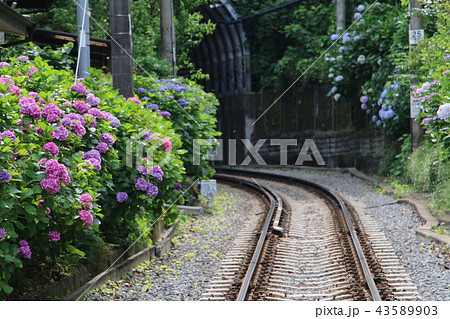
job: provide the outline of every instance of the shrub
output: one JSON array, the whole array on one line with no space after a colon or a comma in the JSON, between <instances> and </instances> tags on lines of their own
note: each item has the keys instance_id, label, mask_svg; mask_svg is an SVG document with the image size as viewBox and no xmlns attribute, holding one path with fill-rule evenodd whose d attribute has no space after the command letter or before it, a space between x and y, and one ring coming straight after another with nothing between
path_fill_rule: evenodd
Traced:
<instances>
[{"instance_id":1,"label":"shrub","mask_svg":"<svg viewBox=\"0 0 450 319\"><path fill-rule=\"evenodd\" d=\"M159 114L166 117L172 121L175 130L182 138L182 147L188 151L188 155L184 158L187 172L187 174L195 178L206 179L211 177L214 172L206 161L201 165L194 165L193 148L194 139L212 139L220 134L215 129L217 121L215 115L217 110L218 102L214 95L210 93L206 93L197 85L191 81L179 79L177 80L168 80L154 81L149 78L138 77L136 86L138 87L137 92L142 101L145 101L145 108L151 113ZM201 146L200 150L202 158L207 158L209 149Z\"/></svg>"}]
</instances>

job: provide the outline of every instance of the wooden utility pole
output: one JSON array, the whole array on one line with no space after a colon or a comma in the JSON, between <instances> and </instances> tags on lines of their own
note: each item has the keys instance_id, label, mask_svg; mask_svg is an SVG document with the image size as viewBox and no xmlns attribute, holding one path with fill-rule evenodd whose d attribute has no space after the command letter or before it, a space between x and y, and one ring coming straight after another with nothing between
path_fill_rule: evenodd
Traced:
<instances>
[{"instance_id":1,"label":"wooden utility pole","mask_svg":"<svg viewBox=\"0 0 450 319\"><path fill-rule=\"evenodd\" d=\"M172 67L171 72L171 76L176 76L176 55L175 32L174 21L173 0L160 0L160 21L162 54L162 58L168 61Z\"/></svg>"},{"instance_id":2,"label":"wooden utility pole","mask_svg":"<svg viewBox=\"0 0 450 319\"><path fill-rule=\"evenodd\" d=\"M345 0L336 0L336 24L337 34L341 34L346 28L345 21L346 8L345 4Z\"/></svg>"},{"instance_id":3,"label":"wooden utility pole","mask_svg":"<svg viewBox=\"0 0 450 319\"><path fill-rule=\"evenodd\" d=\"M411 139L412 149L415 150L419 145L422 140L423 136L422 129L420 123L417 118L420 111L420 99L414 96L414 88L418 85L417 80L414 75L414 71L412 69L411 73L411 77L410 90L411 94L410 99L410 123ZM419 0L410 0L409 9L410 7L410 22L409 31L410 53L411 51L414 55L415 47L420 40L424 38L423 22L423 18L421 14L416 10L420 7Z\"/></svg>"},{"instance_id":4,"label":"wooden utility pole","mask_svg":"<svg viewBox=\"0 0 450 319\"><path fill-rule=\"evenodd\" d=\"M110 18L111 40L111 67L113 79L113 84L114 88L119 90L119 93L125 97L130 97L134 96L133 77L132 43L132 30L130 8L130 0L110 0Z\"/></svg>"},{"instance_id":5,"label":"wooden utility pole","mask_svg":"<svg viewBox=\"0 0 450 319\"><path fill-rule=\"evenodd\" d=\"M77 0L77 16L78 38L78 48L79 52L78 57L78 61L77 76L83 78L89 76L90 58L90 51L89 12L89 0Z\"/></svg>"}]
</instances>

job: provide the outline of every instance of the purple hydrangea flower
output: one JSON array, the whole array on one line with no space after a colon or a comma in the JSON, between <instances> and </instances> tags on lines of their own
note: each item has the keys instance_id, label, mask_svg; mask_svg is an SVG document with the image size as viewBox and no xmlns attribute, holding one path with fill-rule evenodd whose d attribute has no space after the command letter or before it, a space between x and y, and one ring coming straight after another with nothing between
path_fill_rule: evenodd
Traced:
<instances>
[{"instance_id":1,"label":"purple hydrangea flower","mask_svg":"<svg viewBox=\"0 0 450 319\"><path fill-rule=\"evenodd\" d=\"M148 90L148 92L153 93L157 92L157 90L152 88Z\"/></svg>"},{"instance_id":2,"label":"purple hydrangea flower","mask_svg":"<svg viewBox=\"0 0 450 319\"><path fill-rule=\"evenodd\" d=\"M152 108L157 111L159 110L159 106L156 104L146 104L146 108L149 109L147 108Z\"/></svg>"},{"instance_id":3,"label":"purple hydrangea flower","mask_svg":"<svg viewBox=\"0 0 450 319\"><path fill-rule=\"evenodd\" d=\"M364 11L365 7L364 5L358 5L357 9L355 9L359 12L360 12Z\"/></svg>"},{"instance_id":4,"label":"purple hydrangea flower","mask_svg":"<svg viewBox=\"0 0 450 319\"><path fill-rule=\"evenodd\" d=\"M49 151L52 155L56 157L59 153L59 149L57 145L55 143L51 142L44 144L43 149L43 151Z\"/></svg>"},{"instance_id":5,"label":"purple hydrangea flower","mask_svg":"<svg viewBox=\"0 0 450 319\"><path fill-rule=\"evenodd\" d=\"M148 170L147 168L143 166L139 166L137 169L138 172L142 175L146 175L148 174Z\"/></svg>"},{"instance_id":6,"label":"purple hydrangea flower","mask_svg":"<svg viewBox=\"0 0 450 319\"><path fill-rule=\"evenodd\" d=\"M357 20L360 19L362 15L360 14L362 13L357 12L355 13L353 18L355 19L353 20Z\"/></svg>"},{"instance_id":7,"label":"purple hydrangea flower","mask_svg":"<svg viewBox=\"0 0 450 319\"><path fill-rule=\"evenodd\" d=\"M161 117L162 116L169 117L171 116L171 113L167 111L164 111L160 112Z\"/></svg>"},{"instance_id":8,"label":"purple hydrangea flower","mask_svg":"<svg viewBox=\"0 0 450 319\"><path fill-rule=\"evenodd\" d=\"M11 180L12 176L9 172L5 171L0 171L0 180L3 182L9 182Z\"/></svg>"},{"instance_id":9,"label":"purple hydrangea flower","mask_svg":"<svg viewBox=\"0 0 450 319\"><path fill-rule=\"evenodd\" d=\"M336 82L339 82L343 80L345 78L341 75L338 75L335 79Z\"/></svg>"},{"instance_id":10,"label":"purple hydrangea flower","mask_svg":"<svg viewBox=\"0 0 450 319\"><path fill-rule=\"evenodd\" d=\"M187 132L184 132L183 135L184 136L188 136L191 135Z\"/></svg>"},{"instance_id":11,"label":"purple hydrangea flower","mask_svg":"<svg viewBox=\"0 0 450 319\"><path fill-rule=\"evenodd\" d=\"M52 177L48 177L41 180L41 186L43 190L45 190L51 194L56 194L61 189L61 185L60 184L59 179Z\"/></svg>"},{"instance_id":12,"label":"purple hydrangea flower","mask_svg":"<svg viewBox=\"0 0 450 319\"><path fill-rule=\"evenodd\" d=\"M62 126L58 126L58 127L55 131L51 132L51 135L55 138L59 140L65 140L67 139L69 134L68 130L64 127Z\"/></svg>"},{"instance_id":13,"label":"purple hydrangea flower","mask_svg":"<svg viewBox=\"0 0 450 319\"><path fill-rule=\"evenodd\" d=\"M140 87L136 90L140 93L143 93L147 91L144 89L145 88Z\"/></svg>"},{"instance_id":14,"label":"purple hydrangea flower","mask_svg":"<svg viewBox=\"0 0 450 319\"><path fill-rule=\"evenodd\" d=\"M101 153L106 153L109 149L109 147L107 143L101 142L96 146L96 149Z\"/></svg>"},{"instance_id":15,"label":"purple hydrangea flower","mask_svg":"<svg viewBox=\"0 0 450 319\"><path fill-rule=\"evenodd\" d=\"M364 104L368 102L368 97L366 96L361 96L360 100L362 104L363 103Z\"/></svg>"},{"instance_id":16,"label":"purple hydrangea flower","mask_svg":"<svg viewBox=\"0 0 450 319\"><path fill-rule=\"evenodd\" d=\"M21 55L21 57L20 55L17 59L17 61L22 62L26 62L30 59L26 56Z\"/></svg>"},{"instance_id":17,"label":"purple hydrangea flower","mask_svg":"<svg viewBox=\"0 0 450 319\"><path fill-rule=\"evenodd\" d=\"M178 102L178 104L182 106L186 106L190 104L190 103L186 101L183 99L179 99Z\"/></svg>"},{"instance_id":18,"label":"purple hydrangea flower","mask_svg":"<svg viewBox=\"0 0 450 319\"><path fill-rule=\"evenodd\" d=\"M91 150L87 152L83 155L83 158L84 160L92 158L97 159L99 161L101 161L101 156L98 150Z\"/></svg>"},{"instance_id":19,"label":"purple hydrangea flower","mask_svg":"<svg viewBox=\"0 0 450 319\"><path fill-rule=\"evenodd\" d=\"M121 203L127 200L128 198L128 194L124 192L119 192L118 194L117 192L116 198L118 203Z\"/></svg>"},{"instance_id":20,"label":"purple hydrangea flower","mask_svg":"<svg viewBox=\"0 0 450 319\"><path fill-rule=\"evenodd\" d=\"M6 62L0 62L0 69L4 67L10 67L10 64Z\"/></svg>"},{"instance_id":21,"label":"purple hydrangea flower","mask_svg":"<svg viewBox=\"0 0 450 319\"><path fill-rule=\"evenodd\" d=\"M182 186L180 182L178 182L174 184L174 189L178 191L182 188Z\"/></svg>"},{"instance_id":22,"label":"purple hydrangea flower","mask_svg":"<svg viewBox=\"0 0 450 319\"><path fill-rule=\"evenodd\" d=\"M334 41L336 41L339 37L340 36L336 34L332 34L331 36L331 40Z\"/></svg>"},{"instance_id":23,"label":"purple hydrangea flower","mask_svg":"<svg viewBox=\"0 0 450 319\"><path fill-rule=\"evenodd\" d=\"M76 92L78 94L83 95L83 96L87 94L87 91L85 87L82 83L76 83L70 87L70 90L72 90Z\"/></svg>"},{"instance_id":24,"label":"purple hydrangea flower","mask_svg":"<svg viewBox=\"0 0 450 319\"><path fill-rule=\"evenodd\" d=\"M19 256L24 257L22 258L30 259L32 255L32 253L29 246L28 245L24 245L20 247L18 251Z\"/></svg>"},{"instance_id":25,"label":"purple hydrangea flower","mask_svg":"<svg viewBox=\"0 0 450 319\"><path fill-rule=\"evenodd\" d=\"M109 145L113 145L114 143L114 138L111 134L107 133L104 133L100 135L100 140L103 142L108 144Z\"/></svg>"},{"instance_id":26,"label":"purple hydrangea flower","mask_svg":"<svg viewBox=\"0 0 450 319\"><path fill-rule=\"evenodd\" d=\"M101 118L103 115L102 111L100 109L96 108L92 108L88 110L88 114L90 114L95 117L97 118Z\"/></svg>"},{"instance_id":27,"label":"purple hydrangea flower","mask_svg":"<svg viewBox=\"0 0 450 319\"><path fill-rule=\"evenodd\" d=\"M148 184L146 180L142 178L137 178L135 183L135 187L136 189L141 191L145 191L147 190Z\"/></svg>"},{"instance_id":28,"label":"purple hydrangea flower","mask_svg":"<svg viewBox=\"0 0 450 319\"><path fill-rule=\"evenodd\" d=\"M93 94L91 93L87 95L86 99L89 104L94 107L99 105L100 103L100 98L97 97Z\"/></svg>"},{"instance_id":29,"label":"purple hydrangea flower","mask_svg":"<svg viewBox=\"0 0 450 319\"><path fill-rule=\"evenodd\" d=\"M448 55L444 57L444 60L450 60L450 55Z\"/></svg>"},{"instance_id":30,"label":"purple hydrangea flower","mask_svg":"<svg viewBox=\"0 0 450 319\"><path fill-rule=\"evenodd\" d=\"M80 219L84 222L87 227L91 227L93 224L93 217L91 212L86 210L80 210L79 213Z\"/></svg>"},{"instance_id":31,"label":"purple hydrangea flower","mask_svg":"<svg viewBox=\"0 0 450 319\"><path fill-rule=\"evenodd\" d=\"M6 229L0 228L0 239L5 238L7 234L5 230Z\"/></svg>"},{"instance_id":32,"label":"purple hydrangea flower","mask_svg":"<svg viewBox=\"0 0 450 319\"><path fill-rule=\"evenodd\" d=\"M32 98L26 97L22 97L18 104L22 107L20 111L26 115L32 116L31 117L35 120L39 120L42 116L40 107L37 105L36 101Z\"/></svg>"},{"instance_id":33,"label":"purple hydrangea flower","mask_svg":"<svg viewBox=\"0 0 450 319\"><path fill-rule=\"evenodd\" d=\"M50 239L52 242L56 242L60 240L61 238L59 233L55 231L50 231L48 234L49 241Z\"/></svg>"},{"instance_id":34,"label":"purple hydrangea flower","mask_svg":"<svg viewBox=\"0 0 450 319\"><path fill-rule=\"evenodd\" d=\"M150 132L146 132L142 135L142 139L143 139L151 141L153 140L153 134Z\"/></svg>"},{"instance_id":35,"label":"purple hydrangea flower","mask_svg":"<svg viewBox=\"0 0 450 319\"><path fill-rule=\"evenodd\" d=\"M446 103L442 105L441 105L438 110L437 113L438 118L444 120L446 120L450 118L450 103Z\"/></svg>"},{"instance_id":36,"label":"purple hydrangea flower","mask_svg":"<svg viewBox=\"0 0 450 319\"><path fill-rule=\"evenodd\" d=\"M361 103L361 109L363 110L367 110L367 106L364 102L362 105Z\"/></svg>"},{"instance_id":37,"label":"purple hydrangea flower","mask_svg":"<svg viewBox=\"0 0 450 319\"><path fill-rule=\"evenodd\" d=\"M372 116L372 121L375 122L378 120L378 117L375 115Z\"/></svg>"},{"instance_id":38,"label":"purple hydrangea flower","mask_svg":"<svg viewBox=\"0 0 450 319\"><path fill-rule=\"evenodd\" d=\"M101 169L101 160L97 160L96 158L88 158L90 159L86 159L85 162L91 165L92 165L95 170L100 171Z\"/></svg>"},{"instance_id":39,"label":"purple hydrangea flower","mask_svg":"<svg viewBox=\"0 0 450 319\"><path fill-rule=\"evenodd\" d=\"M120 120L116 117L114 116L112 116L108 118L108 121L110 121L110 127L113 128L119 128L121 124Z\"/></svg>"},{"instance_id":40,"label":"purple hydrangea flower","mask_svg":"<svg viewBox=\"0 0 450 319\"><path fill-rule=\"evenodd\" d=\"M74 101L73 105L76 110L80 113L84 113L88 111L90 107L89 106L86 102L82 101Z\"/></svg>"},{"instance_id":41,"label":"purple hydrangea flower","mask_svg":"<svg viewBox=\"0 0 450 319\"><path fill-rule=\"evenodd\" d=\"M163 179L164 172L161 168L160 166L153 166L150 171L150 175L152 176L159 181L162 181Z\"/></svg>"},{"instance_id":42,"label":"purple hydrangea flower","mask_svg":"<svg viewBox=\"0 0 450 319\"><path fill-rule=\"evenodd\" d=\"M47 121L52 122L56 122L58 121L60 117L64 115L64 112L54 104L53 103L49 103L49 104L45 106L42 112L42 114L45 118L46 116Z\"/></svg>"},{"instance_id":43,"label":"purple hydrangea flower","mask_svg":"<svg viewBox=\"0 0 450 319\"><path fill-rule=\"evenodd\" d=\"M16 137L14 133L10 131L5 131L1 133L0 134L0 140L1 140L3 135L4 136L7 138L9 138L15 141L16 141L17 138Z\"/></svg>"},{"instance_id":44,"label":"purple hydrangea flower","mask_svg":"<svg viewBox=\"0 0 450 319\"><path fill-rule=\"evenodd\" d=\"M159 191L157 186L154 185L150 183L149 182L148 187L146 192L147 196L154 197L156 197L157 196Z\"/></svg>"}]
</instances>

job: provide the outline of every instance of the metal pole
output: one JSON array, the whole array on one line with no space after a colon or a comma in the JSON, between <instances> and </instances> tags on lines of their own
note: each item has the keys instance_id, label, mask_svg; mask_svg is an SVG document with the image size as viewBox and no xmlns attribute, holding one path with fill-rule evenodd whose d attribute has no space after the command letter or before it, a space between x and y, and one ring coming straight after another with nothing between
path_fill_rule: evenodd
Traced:
<instances>
[{"instance_id":1,"label":"metal pole","mask_svg":"<svg viewBox=\"0 0 450 319\"><path fill-rule=\"evenodd\" d=\"M409 5L410 7L410 16L411 14L409 30L410 51L414 54L417 41L424 37L423 30L423 17L416 9L420 7L419 0L411 0ZM411 142L413 150L417 149L423 137L423 132L417 117L419 109L417 100L412 96L410 98L410 112L411 116L410 120ZM411 89L410 92L413 93L413 88L418 85L417 80L414 76L414 72L415 71L411 70L411 80L410 85Z\"/></svg>"},{"instance_id":2,"label":"metal pole","mask_svg":"<svg viewBox=\"0 0 450 319\"><path fill-rule=\"evenodd\" d=\"M168 61L172 65L171 75L176 77L176 53L175 32L174 19L173 4L173 0L160 0L160 20L161 38L162 54L162 58Z\"/></svg>"},{"instance_id":3,"label":"metal pole","mask_svg":"<svg viewBox=\"0 0 450 319\"><path fill-rule=\"evenodd\" d=\"M77 0L77 15L78 37L79 62L78 75L80 77L86 77L90 75L88 69L90 66L90 48L89 44L90 40L89 25L89 0Z\"/></svg>"},{"instance_id":4,"label":"metal pole","mask_svg":"<svg viewBox=\"0 0 450 319\"><path fill-rule=\"evenodd\" d=\"M119 90L119 93L125 97L130 97L134 96L133 77L132 43L132 30L130 8L130 0L110 0L110 13L111 43L111 61L113 81L113 87Z\"/></svg>"},{"instance_id":5,"label":"metal pole","mask_svg":"<svg viewBox=\"0 0 450 319\"><path fill-rule=\"evenodd\" d=\"M345 22L345 15L346 11L345 0L336 0L336 25L337 33L340 34L346 29Z\"/></svg>"}]
</instances>

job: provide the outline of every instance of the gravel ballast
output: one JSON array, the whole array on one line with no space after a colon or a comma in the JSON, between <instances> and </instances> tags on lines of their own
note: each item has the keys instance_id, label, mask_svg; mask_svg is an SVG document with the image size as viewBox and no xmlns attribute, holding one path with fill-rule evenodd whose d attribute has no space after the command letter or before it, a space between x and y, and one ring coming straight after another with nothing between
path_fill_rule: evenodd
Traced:
<instances>
[{"instance_id":1,"label":"gravel ballast","mask_svg":"<svg viewBox=\"0 0 450 319\"><path fill-rule=\"evenodd\" d=\"M231 246L235 235L250 214L264 210L262 203L247 192L239 189L233 189L223 184L218 184L218 194L214 199L212 205L212 213L203 213L194 218L190 218L180 226L178 233L173 240L173 247L170 253L140 265L121 280L115 282L109 281L100 288L88 293L84 300L121 300L125 301L138 300L152 301L157 300L169 301L192 300L199 300L207 284L215 274L222 259Z\"/></svg>"}]
</instances>

